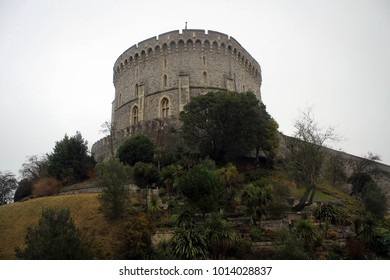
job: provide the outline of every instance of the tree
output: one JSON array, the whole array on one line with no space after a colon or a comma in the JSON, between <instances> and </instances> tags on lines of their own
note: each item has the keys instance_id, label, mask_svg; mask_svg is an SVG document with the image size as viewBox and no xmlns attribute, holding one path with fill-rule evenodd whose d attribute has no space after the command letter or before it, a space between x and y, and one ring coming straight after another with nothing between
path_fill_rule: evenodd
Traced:
<instances>
[{"instance_id":1,"label":"tree","mask_svg":"<svg viewBox=\"0 0 390 280\"><path fill-rule=\"evenodd\" d=\"M120 161L126 164L133 166L135 163L140 162L149 163L153 162L154 154L154 145L152 141L147 137L143 135L139 135L129 138L131 139L126 140L124 144L119 147L118 152L118 157Z\"/></svg>"},{"instance_id":2,"label":"tree","mask_svg":"<svg viewBox=\"0 0 390 280\"><path fill-rule=\"evenodd\" d=\"M252 221L255 226L258 220L260 224L262 219L262 218L265 213L267 208L273 199L271 194L272 190L272 186L267 184L262 181L258 181L254 183L247 185L243 190L241 195L243 202L246 206L248 214L252 217Z\"/></svg>"},{"instance_id":3,"label":"tree","mask_svg":"<svg viewBox=\"0 0 390 280\"><path fill-rule=\"evenodd\" d=\"M159 180L159 174L157 169L152 163L137 162L134 166L133 170L135 183L140 187L143 188L147 187L158 182Z\"/></svg>"},{"instance_id":4,"label":"tree","mask_svg":"<svg viewBox=\"0 0 390 280\"><path fill-rule=\"evenodd\" d=\"M112 159L113 158L115 157L114 149L114 145L115 137L116 133L115 124L109 121L105 121L101 126L101 132L105 134L108 140L110 147L110 151Z\"/></svg>"},{"instance_id":5,"label":"tree","mask_svg":"<svg viewBox=\"0 0 390 280\"><path fill-rule=\"evenodd\" d=\"M257 162L262 151L265 156L269 162L273 162L276 156L279 145L279 139L278 124L268 113L264 104L260 103L260 109L258 112L259 116L256 125L257 125L255 134L256 138L255 141L256 157Z\"/></svg>"},{"instance_id":6,"label":"tree","mask_svg":"<svg viewBox=\"0 0 390 280\"><path fill-rule=\"evenodd\" d=\"M348 178L348 182L352 184L352 190L351 195L361 195L363 190L365 186L366 185L370 183L375 183L372 178L368 173L360 172L356 172L358 173L354 173Z\"/></svg>"},{"instance_id":7,"label":"tree","mask_svg":"<svg viewBox=\"0 0 390 280\"><path fill-rule=\"evenodd\" d=\"M44 156L40 158L36 155L32 155L34 156L28 156L26 162L22 164L22 167L19 172L23 178L33 183L39 179L47 176L47 170L48 160L46 156Z\"/></svg>"},{"instance_id":8,"label":"tree","mask_svg":"<svg viewBox=\"0 0 390 280\"><path fill-rule=\"evenodd\" d=\"M12 202L14 196L14 192L17 188L18 186L17 181L15 177L16 176L9 172L4 172L4 173L0 171L0 205L3 205Z\"/></svg>"},{"instance_id":9,"label":"tree","mask_svg":"<svg viewBox=\"0 0 390 280\"><path fill-rule=\"evenodd\" d=\"M340 152L330 153L328 159L325 164L326 179L334 186L338 183L347 181L347 176L345 172L345 167L346 161L341 152L340 150Z\"/></svg>"},{"instance_id":10,"label":"tree","mask_svg":"<svg viewBox=\"0 0 390 280\"><path fill-rule=\"evenodd\" d=\"M82 137L81 132L76 132L76 135L71 137L65 135L63 140L57 141L52 154L48 154L48 171L49 175L63 182L64 185L68 185L86 179L89 173L95 165L95 161L88 153L88 143Z\"/></svg>"},{"instance_id":11,"label":"tree","mask_svg":"<svg viewBox=\"0 0 390 280\"><path fill-rule=\"evenodd\" d=\"M366 183L363 189L362 194L363 201L365 208L367 212L371 212L374 216L375 218L380 219L380 220L384 218L387 211L387 200L386 195L383 191L374 181L369 181L371 182Z\"/></svg>"},{"instance_id":12,"label":"tree","mask_svg":"<svg viewBox=\"0 0 390 280\"><path fill-rule=\"evenodd\" d=\"M107 213L109 217L114 219L119 217L122 215L125 205L125 204L128 199L129 193L128 189L126 185L129 181L129 171L127 167L117 160L111 159L106 162L98 163L96 166L97 177L96 178L96 185L102 189L102 193L99 197L103 207L103 210Z\"/></svg>"},{"instance_id":13,"label":"tree","mask_svg":"<svg viewBox=\"0 0 390 280\"><path fill-rule=\"evenodd\" d=\"M209 156L215 160L224 160L242 155L246 155L249 152L256 150L268 151L275 146L265 144L274 130L276 125L270 123L270 118L265 110L265 106L261 104L253 93L221 92L211 92L204 95L200 95L192 98L190 103L186 105L180 115L183 136L188 145L198 150L202 155Z\"/></svg>"},{"instance_id":14,"label":"tree","mask_svg":"<svg viewBox=\"0 0 390 280\"><path fill-rule=\"evenodd\" d=\"M26 162L22 164L22 168L19 171L23 179L18 183L18 187L15 193L14 201L18 201L24 198L32 195L33 185L41 179L48 176L48 161L46 155L40 158L36 155L28 156Z\"/></svg>"},{"instance_id":15,"label":"tree","mask_svg":"<svg viewBox=\"0 0 390 280\"><path fill-rule=\"evenodd\" d=\"M299 119L297 119L294 126L295 130L294 137L286 137L287 153L287 167L298 185L301 184L306 188L306 190L297 205L293 206L293 210L298 211L302 210L306 206L312 204L314 196L324 163L327 155L326 144L330 141L337 141L338 139L333 127L329 127L324 131L315 120L311 108L307 108L301 115Z\"/></svg>"},{"instance_id":16,"label":"tree","mask_svg":"<svg viewBox=\"0 0 390 280\"><path fill-rule=\"evenodd\" d=\"M15 192L14 198L14 202L20 201L21 200L32 195L32 190L33 184L27 179L23 179L18 183L18 187Z\"/></svg>"},{"instance_id":17,"label":"tree","mask_svg":"<svg viewBox=\"0 0 390 280\"><path fill-rule=\"evenodd\" d=\"M184 175L178 178L178 187L180 190L188 199L191 202L204 214L218 210L219 205L220 197L223 187L222 183L215 174L215 173L201 165L197 165L192 168Z\"/></svg>"},{"instance_id":18,"label":"tree","mask_svg":"<svg viewBox=\"0 0 390 280\"><path fill-rule=\"evenodd\" d=\"M17 258L29 260L58 260L81 259L86 259L90 258L89 253L82 241L80 232L76 227L70 215L69 209L62 209L57 211L47 208L43 209L39 223L36 227L28 227L27 234L25 238L25 249L16 248L15 250Z\"/></svg>"}]
</instances>

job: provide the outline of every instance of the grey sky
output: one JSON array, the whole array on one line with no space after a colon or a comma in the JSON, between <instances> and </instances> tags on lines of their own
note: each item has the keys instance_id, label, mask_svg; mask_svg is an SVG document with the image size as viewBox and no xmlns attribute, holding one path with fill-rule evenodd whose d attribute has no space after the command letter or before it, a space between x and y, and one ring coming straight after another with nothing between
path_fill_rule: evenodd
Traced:
<instances>
[{"instance_id":1,"label":"grey sky","mask_svg":"<svg viewBox=\"0 0 390 280\"><path fill-rule=\"evenodd\" d=\"M234 1L190 1L182 0L148 1L142 2L136 1L68 0L64 1L42 0L0 0L0 170L17 172L28 155L51 153L56 141L61 140L65 134L72 135L78 130L91 145L103 136L99 133L101 124L111 116L111 103L114 97L114 88L112 82L112 68L117 57L132 45L150 37L172 30L183 29L187 20L188 28L220 31L234 37L261 64L263 77L262 96L267 109L279 124L281 131L291 136L293 130L293 122L301 110L308 106L314 106L315 117L323 127L332 125L345 140L334 147L356 155L362 155L370 151L381 155L384 163L390 164L389 138L390 102L390 1L371 0L281 1L276 0Z\"/></svg>"}]
</instances>

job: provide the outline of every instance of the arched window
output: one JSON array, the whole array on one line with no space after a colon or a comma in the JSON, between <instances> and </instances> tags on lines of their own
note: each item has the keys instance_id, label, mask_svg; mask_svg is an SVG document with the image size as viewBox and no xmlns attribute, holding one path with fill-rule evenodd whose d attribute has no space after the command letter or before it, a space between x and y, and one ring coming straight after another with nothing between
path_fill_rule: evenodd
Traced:
<instances>
[{"instance_id":1,"label":"arched window","mask_svg":"<svg viewBox=\"0 0 390 280\"><path fill-rule=\"evenodd\" d=\"M138 123L138 107L136 106L134 106L131 113L131 118L130 122L133 126L134 125Z\"/></svg>"},{"instance_id":2,"label":"arched window","mask_svg":"<svg viewBox=\"0 0 390 280\"><path fill-rule=\"evenodd\" d=\"M139 87L137 83L135 86L135 97L138 97L139 93Z\"/></svg>"},{"instance_id":3,"label":"arched window","mask_svg":"<svg viewBox=\"0 0 390 280\"><path fill-rule=\"evenodd\" d=\"M169 102L168 98L164 97L161 101L161 117L168 117L169 115Z\"/></svg>"}]
</instances>

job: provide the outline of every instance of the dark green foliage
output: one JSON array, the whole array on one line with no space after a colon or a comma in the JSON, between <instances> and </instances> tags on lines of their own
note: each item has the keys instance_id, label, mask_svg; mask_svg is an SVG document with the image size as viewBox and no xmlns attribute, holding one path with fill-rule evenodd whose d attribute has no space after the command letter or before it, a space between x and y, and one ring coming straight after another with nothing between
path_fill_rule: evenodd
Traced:
<instances>
[{"instance_id":1,"label":"dark green foliage","mask_svg":"<svg viewBox=\"0 0 390 280\"><path fill-rule=\"evenodd\" d=\"M351 224L351 217L340 207L332 203L324 203L314 211L314 215L316 219L322 222L326 222L335 225L346 225Z\"/></svg>"},{"instance_id":2,"label":"dark green foliage","mask_svg":"<svg viewBox=\"0 0 390 280\"><path fill-rule=\"evenodd\" d=\"M146 187L159 182L159 174L157 169L153 164L149 163L137 162L134 166L133 171L135 183L140 187Z\"/></svg>"},{"instance_id":3,"label":"dark green foliage","mask_svg":"<svg viewBox=\"0 0 390 280\"><path fill-rule=\"evenodd\" d=\"M304 243L304 248L309 251L312 251L315 245L320 239L319 240L319 235L316 228L315 227L309 220L303 219L298 222L298 223L296 227L296 230L298 237L302 238Z\"/></svg>"},{"instance_id":4,"label":"dark green foliage","mask_svg":"<svg viewBox=\"0 0 390 280\"><path fill-rule=\"evenodd\" d=\"M169 193L171 194L175 191L174 189L174 185L175 179L179 177L183 174L184 174L184 171L182 166L177 164L173 164L167 166L162 169L160 173L161 181L164 187L168 189Z\"/></svg>"},{"instance_id":5,"label":"dark green foliage","mask_svg":"<svg viewBox=\"0 0 390 280\"><path fill-rule=\"evenodd\" d=\"M227 255L228 250L232 247L236 238L234 232L227 221L222 218L218 213L213 213L210 220L207 225L206 232L206 237L208 242L210 254L213 259L225 259Z\"/></svg>"},{"instance_id":6,"label":"dark green foliage","mask_svg":"<svg viewBox=\"0 0 390 280\"><path fill-rule=\"evenodd\" d=\"M190 169L186 174L179 178L177 184L180 190L188 199L191 202L204 214L218 210L220 198L223 188L223 184L215 174L215 173L201 165L197 165Z\"/></svg>"},{"instance_id":7,"label":"dark green foliage","mask_svg":"<svg viewBox=\"0 0 390 280\"><path fill-rule=\"evenodd\" d=\"M0 205L6 204L12 202L13 196L13 192L17 189L18 185L17 181L15 177L12 173L8 172L2 173L0 170Z\"/></svg>"},{"instance_id":8,"label":"dark green foliage","mask_svg":"<svg viewBox=\"0 0 390 280\"><path fill-rule=\"evenodd\" d=\"M185 228L181 227L176 230L174 235L170 241L169 245L171 254L176 258L181 259L189 260L206 259L209 253L208 250L207 241L205 237L201 231L192 227L190 228Z\"/></svg>"},{"instance_id":9,"label":"dark green foliage","mask_svg":"<svg viewBox=\"0 0 390 280\"><path fill-rule=\"evenodd\" d=\"M96 181L96 185L102 188L102 193L99 197L103 207L103 210L107 213L109 217L114 218L118 218L123 212L126 202L129 198L129 192L127 186L125 185L129 183L129 176L130 172L129 168L124 165L120 162L111 158L109 161L97 164L96 169L97 174Z\"/></svg>"},{"instance_id":10,"label":"dark green foliage","mask_svg":"<svg viewBox=\"0 0 390 280\"><path fill-rule=\"evenodd\" d=\"M140 162L149 163L153 162L154 155L155 149L153 142L147 137L142 135L138 135L130 138L119 147L117 155L121 162L133 166L135 163Z\"/></svg>"},{"instance_id":11,"label":"dark green foliage","mask_svg":"<svg viewBox=\"0 0 390 280\"><path fill-rule=\"evenodd\" d=\"M265 106L259 102L253 93L221 92L211 92L205 95L200 95L192 98L190 103L186 105L180 115L180 119L182 122L182 130L185 141L191 146L198 150L203 156L209 156L215 160L224 160L242 155L254 150L260 151L261 150L266 153L276 150L278 145L277 130L277 125L268 114L265 110Z\"/></svg>"},{"instance_id":12,"label":"dark green foliage","mask_svg":"<svg viewBox=\"0 0 390 280\"><path fill-rule=\"evenodd\" d=\"M264 234L264 230L262 228L258 227L252 227L249 234L251 239L253 242L257 242L261 241L261 239Z\"/></svg>"},{"instance_id":13,"label":"dark green foliage","mask_svg":"<svg viewBox=\"0 0 390 280\"><path fill-rule=\"evenodd\" d=\"M374 216L369 212L365 214L366 215L360 217L356 220L355 221L355 225L354 223L356 235L360 237L363 242L367 245L365 246L370 246L372 243L374 239L375 231L376 226L377 227L378 223Z\"/></svg>"},{"instance_id":14,"label":"dark green foliage","mask_svg":"<svg viewBox=\"0 0 390 280\"><path fill-rule=\"evenodd\" d=\"M22 199L26 197L28 197L32 195L32 182L27 179L23 179L18 183L18 187L15 193L14 198L14 202L20 201Z\"/></svg>"},{"instance_id":15,"label":"dark green foliage","mask_svg":"<svg viewBox=\"0 0 390 280\"><path fill-rule=\"evenodd\" d=\"M309 258L305 251L303 246L303 242L302 238L297 237L293 232L286 229L284 229L279 232L277 237L275 241L276 245L276 249L275 253L274 258L280 260L304 260Z\"/></svg>"},{"instance_id":16,"label":"dark green foliage","mask_svg":"<svg viewBox=\"0 0 390 280\"><path fill-rule=\"evenodd\" d=\"M355 195L361 194L365 185L368 183L373 182L373 181L372 177L369 175L370 174L358 172L360 173L354 173L348 180L348 182L352 184L353 188L352 190L352 194Z\"/></svg>"},{"instance_id":17,"label":"dark green foliage","mask_svg":"<svg viewBox=\"0 0 390 280\"><path fill-rule=\"evenodd\" d=\"M389 229L381 228L377 228L376 231L374 238L373 246L372 247L375 253L380 256L384 258L389 259L390 257L390 231Z\"/></svg>"},{"instance_id":18,"label":"dark green foliage","mask_svg":"<svg viewBox=\"0 0 390 280\"><path fill-rule=\"evenodd\" d=\"M368 211L372 213L375 217L379 219L383 219L386 213L387 209L387 202L385 193L382 190L374 181L370 181L364 185L362 192L363 201L366 211Z\"/></svg>"},{"instance_id":19,"label":"dark green foliage","mask_svg":"<svg viewBox=\"0 0 390 280\"><path fill-rule=\"evenodd\" d=\"M63 209L56 211L47 208L43 209L39 223L36 227L29 227L27 233L25 240L26 247L24 249L16 248L15 250L17 258L31 260L59 260L82 259L86 259L90 258L88 251L82 242L80 232L77 230L71 217L69 209Z\"/></svg>"},{"instance_id":20,"label":"dark green foliage","mask_svg":"<svg viewBox=\"0 0 390 280\"><path fill-rule=\"evenodd\" d=\"M256 225L258 221L261 223L262 218L272 200L272 187L266 180L260 180L246 186L243 190L241 195L243 203L246 207L248 216L249 214L252 218L252 222Z\"/></svg>"},{"instance_id":21,"label":"dark green foliage","mask_svg":"<svg viewBox=\"0 0 390 280\"><path fill-rule=\"evenodd\" d=\"M88 153L88 143L82 137L81 133L77 132L75 136L69 137L66 134L63 140L57 141L52 154L48 154L48 172L49 176L54 177L60 181L65 185L69 185L86 179L91 172L95 164L94 159Z\"/></svg>"}]
</instances>

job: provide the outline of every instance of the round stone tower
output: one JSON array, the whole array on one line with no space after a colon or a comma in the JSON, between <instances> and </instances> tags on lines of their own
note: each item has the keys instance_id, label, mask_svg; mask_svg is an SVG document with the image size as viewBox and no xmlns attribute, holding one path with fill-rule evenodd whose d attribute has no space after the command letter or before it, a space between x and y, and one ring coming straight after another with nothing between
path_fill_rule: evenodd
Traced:
<instances>
[{"instance_id":1,"label":"round stone tower","mask_svg":"<svg viewBox=\"0 0 390 280\"><path fill-rule=\"evenodd\" d=\"M115 127L116 132L121 138L136 134L145 123L157 120L169 123L178 118L179 113L193 96L213 91L233 91L242 92L251 91L261 100L260 86L262 81L260 65L235 39L225 34L213 31L195 30L184 29L168 32L145 40L131 47L119 56L114 65L114 76L115 98L112 104L112 123ZM103 139L92 146L92 151L95 155L100 153L103 145L107 140Z\"/></svg>"}]
</instances>

